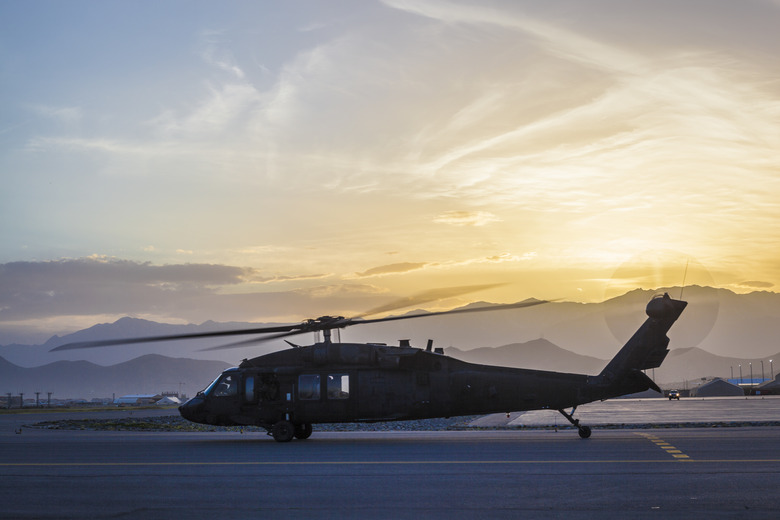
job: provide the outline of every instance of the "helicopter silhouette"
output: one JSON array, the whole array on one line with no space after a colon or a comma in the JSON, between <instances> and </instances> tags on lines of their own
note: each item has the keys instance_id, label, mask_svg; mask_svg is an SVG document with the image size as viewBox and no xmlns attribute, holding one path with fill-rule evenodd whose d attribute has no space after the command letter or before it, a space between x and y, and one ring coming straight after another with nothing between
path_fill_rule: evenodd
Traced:
<instances>
[{"instance_id":1,"label":"helicopter silhouette","mask_svg":"<svg viewBox=\"0 0 780 520\"><path fill-rule=\"evenodd\" d=\"M581 438L589 438L592 430L573 416L579 405L652 389L662 391L642 370L659 367L669 351L667 333L688 304L684 301L673 299L666 293L652 298L646 307L647 319L598 375L579 374L468 363L446 355L429 340L424 349L412 346L408 340L401 340L398 346L375 343L344 343L332 341L332 331L356 325L456 314L526 308L546 303L541 300L527 300L519 303L370 319L323 316L296 324L211 332L72 343L56 347L52 351L171 340L249 335L266 335L262 340L280 339L309 332L322 333L323 339L310 346L300 346L284 340L292 347L242 361L239 366L225 370L205 389L179 407L180 415L191 422L229 426L251 425L262 427L278 442L309 438L317 423L374 422L422 419L545 409L556 409L576 428ZM215 350L245 346L259 340L255 338L203 350Z\"/></svg>"}]
</instances>

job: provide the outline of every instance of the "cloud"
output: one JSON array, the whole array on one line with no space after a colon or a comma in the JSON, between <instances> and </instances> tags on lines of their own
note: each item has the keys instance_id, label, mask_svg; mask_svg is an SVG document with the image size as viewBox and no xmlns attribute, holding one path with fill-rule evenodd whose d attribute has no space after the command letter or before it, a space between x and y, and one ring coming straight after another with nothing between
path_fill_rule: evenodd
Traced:
<instances>
[{"instance_id":1,"label":"cloud","mask_svg":"<svg viewBox=\"0 0 780 520\"><path fill-rule=\"evenodd\" d=\"M421 269L429 265L428 263L415 263L405 262L403 263L397 263L384 265L372 268L362 272L355 273L355 276L359 278L379 276L394 274L405 273Z\"/></svg>"},{"instance_id":2,"label":"cloud","mask_svg":"<svg viewBox=\"0 0 780 520\"><path fill-rule=\"evenodd\" d=\"M408 2L401 0L385 0L385 5L449 24L493 26L511 30L521 31L538 39L547 51L569 60L580 62L589 66L614 70L636 71L640 59L616 47L610 46L555 25L545 23L522 12L515 12L511 9L497 9L480 5L466 5L434 0L415 2Z\"/></svg>"},{"instance_id":3,"label":"cloud","mask_svg":"<svg viewBox=\"0 0 780 520\"><path fill-rule=\"evenodd\" d=\"M249 278L249 282L254 283L266 284L270 283L294 281L313 280L327 278L333 275L332 273L321 273L317 274L291 275L280 275L264 277L263 276L253 277Z\"/></svg>"},{"instance_id":4,"label":"cloud","mask_svg":"<svg viewBox=\"0 0 780 520\"><path fill-rule=\"evenodd\" d=\"M82 107L58 107L43 105L33 105L32 110L38 115L56 120L63 123L70 124L77 123L81 121L84 115Z\"/></svg>"},{"instance_id":5,"label":"cloud","mask_svg":"<svg viewBox=\"0 0 780 520\"><path fill-rule=\"evenodd\" d=\"M205 46L202 55L203 59L209 64L229 73L239 79L243 79L246 75L241 68L237 65L234 57L230 51L224 48L222 40L222 33L218 31L205 31L202 36Z\"/></svg>"},{"instance_id":6,"label":"cloud","mask_svg":"<svg viewBox=\"0 0 780 520\"><path fill-rule=\"evenodd\" d=\"M401 298L396 300L371 309L362 314L361 316L369 316L420 305L440 300L453 298L476 292L492 289L506 285L506 284L497 283L495 284L488 284L465 286L459 286L433 289L421 292L412 296Z\"/></svg>"},{"instance_id":7,"label":"cloud","mask_svg":"<svg viewBox=\"0 0 780 520\"><path fill-rule=\"evenodd\" d=\"M455 226L483 226L492 222L499 222L502 220L490 212L480 211L448 211L434 218L434 222L447 224Z\"/></svg>"},{"instance_id":8,"label":"cloud","mask_svg":"<svg viewBox=\"0 0 780 520\"><path fill-rule=\"evenodd\" d=\"M500 263L506 262L510 262L527 261L536 258L537 254L536 252L525 252L522 256L518 256L510 253L503 253L499 255L495 255L484 259L489 262Z\"/></svg>"},{"instance_id":9,"label":"cloud","mask_svg":"<svg viewBox=\"0 0 780 520\"><path fill-rule=\"evenodd\" d=\"M744 281L736 284L737 286L746 288L761 289L770 289L776 285L773 283L761 281Z\"/></svg>"},{"instance_id":10,"label":"cloud","mask_svg":"<svg viewBox=\"0 0 780 520\"><path fill-rule=\"evenodd\" d=\"M366 296L385 295L387 290L372 285L358 284L335 284L333 285L325 285L313 287L296 289L292 292L299 294L305 295L312 298L321 299L323 298L332 299L343 297Z\"/></svg>"},{"instance_id":11,"label":"cloud","mask_svg":"<svg viewBox=\"0 0 780 520\"><path fill-rule=\"evenodd\" d=\"M265 277L255 269L215 264L191 264L159 265L123 260L97 255L90 258L40 262L13 262L0 265L0 321L4 326L31 329L53 323L63 323L69 316L73 323L104 321L111 317L134 316L166 322L239 321L294 321L328 313L352 315L379 304L387 291L371 285L355 284L336 284L282 291L259 292L250 290L254 283L263 283L318 279L327 275L293 275Z\"/></svg>"},{"instance_id":12,"label":"cloud","mask_svg":"<svg viewBox=\"0 0 780 520\"><path fill-rule=\"evenodd\" d=\"M127 314L148 312L154 310L162 314L175 314L176 305L182 300L202 298L216 293L217 288L241 284L252 274L250 270L231 266L202 264L156 265L96 256L89 258L41 262L13 262L0 265L0 322L60 315L81 315L114 313Z\"/></svg>"}]
</instances>

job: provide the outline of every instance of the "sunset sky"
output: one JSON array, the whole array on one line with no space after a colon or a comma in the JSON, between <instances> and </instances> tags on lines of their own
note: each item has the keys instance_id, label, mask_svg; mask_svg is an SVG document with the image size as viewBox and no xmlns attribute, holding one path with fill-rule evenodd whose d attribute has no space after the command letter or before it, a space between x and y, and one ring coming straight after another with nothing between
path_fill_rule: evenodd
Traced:
<instances>
[{"instance_id":1,"label":"sunset sky","mask_svg":"<svg viewBox=\"0 0 780 520\"><path fill-rule=\"evenodd\" d=\"M388 301L437 288L483 284L503 285L427 304L427 308L445 308L474 301L511 302L531 297L596 302L633 288L693 283L745 292L780 288L780 1L477 1L101 2L75 1L0 2L0 345L38 332L42 339L127 315L174 323L216 321L294 321L326 314L354 315Z\"/></svg>"}]
</instances>

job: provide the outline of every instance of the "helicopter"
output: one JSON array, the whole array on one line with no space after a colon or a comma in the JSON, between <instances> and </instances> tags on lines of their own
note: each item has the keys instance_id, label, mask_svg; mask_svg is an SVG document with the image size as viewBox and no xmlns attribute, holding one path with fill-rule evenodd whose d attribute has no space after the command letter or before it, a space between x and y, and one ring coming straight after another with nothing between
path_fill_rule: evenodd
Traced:
<instances>
[{"instance_id":1,"label":"helicopter","mask_svg":"<svg viewBox=\"0 0 780 520\"><path fill-rule=\"evenodd\" d=\"M285 338L308 332L322 333L322 340L307 346L297 345L285 339L290 348L243 360L238 366L225 370L207 387L178 408L182 417L196 423L226 426L260 426L279 443L310 438L314 424L395 421L548 409L558 410L576 429L583 440L591 436L591 428L573 416L579 405L652 389L662 391L642 370L659 367L668 353L668 331L687 306L687 301L673 299L666 293L650 300L646 307L647 319L598 375L579 374L468 363L446 355L429 340L424 349L412 346L409 340L401 340L396 347L381 343L344 343L332 340L332 331L356 325L463 313L525 308L546 303L542 300L528 300L518 303L371 319L324 316L296 324L200 333L72 343L56 347L52 351L136 343L198 338L264 334L264 340ZM216 350L242 346L259 341L255 338L203 350Z\"/></svg>"}]
</instances>

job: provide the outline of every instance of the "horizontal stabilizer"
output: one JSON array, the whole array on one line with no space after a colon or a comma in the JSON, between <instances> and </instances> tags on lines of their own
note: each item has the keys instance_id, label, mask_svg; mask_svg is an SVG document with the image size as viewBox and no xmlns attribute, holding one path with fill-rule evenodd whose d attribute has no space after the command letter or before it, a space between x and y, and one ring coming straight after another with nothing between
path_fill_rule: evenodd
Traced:
<instances>
[{"instance_id":1,"label":"horizontal stabilizer","mask_svg":"<svg viewBox=\"0 0 780 520\"><path fill-rule=\"evenodd\" d=\"M650 352L645 360L638 369L643 370L651 369L660 367L665 358L669 352L669 349L665 349L663 350L655 350Z\"/></svg>"},{"instance_id":2,"label":"horizontal stabilizer","mask_svg":"<svg viewBox=\"0 0 780 520\"><path fill-rule=\"evenodd\" d=\"M656 383L648 376L644 373L638 370L631 373L631 378L633 379L647 385L648 388L653 390L659 393L663 393Z\"/></svg>"}]
</instances>

